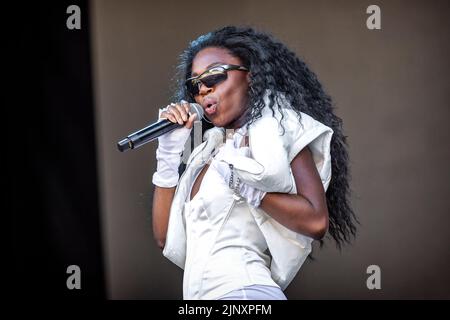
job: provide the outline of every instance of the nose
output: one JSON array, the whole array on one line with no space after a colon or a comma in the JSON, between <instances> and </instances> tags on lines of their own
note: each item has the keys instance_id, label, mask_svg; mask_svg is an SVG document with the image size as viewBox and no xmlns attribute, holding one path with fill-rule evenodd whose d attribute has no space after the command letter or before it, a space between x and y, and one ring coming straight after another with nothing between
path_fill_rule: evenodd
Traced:
<instances>
[{"instance_id":1,"label":"nose","mask_svg":"<svg viewBox=\"0 0 450 320\"><path fill-rule=\"evenodd\" d=\"M205 85L204 84L200 82L199 85L199 95L205 96L206 95L213 91L213 88L210 88Z\"/></svg>"}]
</instances>

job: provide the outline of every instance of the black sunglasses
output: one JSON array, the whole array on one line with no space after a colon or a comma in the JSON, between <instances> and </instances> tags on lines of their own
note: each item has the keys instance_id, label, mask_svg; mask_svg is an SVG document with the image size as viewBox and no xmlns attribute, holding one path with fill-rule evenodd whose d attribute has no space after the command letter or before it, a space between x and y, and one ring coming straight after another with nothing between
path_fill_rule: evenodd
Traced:
<instances>
[{"instance_id":1,"label":"black sunglasses","mask_svg":"<svg viewBox=\"0 0 450 320\"><path fill-rule=\"evenodd\" d=\"M227 78L227 72L233 70L245 71L249 71L246 67L237 65L223 64L225 65L221 65L215 66L205 71L201 74L197 76L189 78L185 82L188 93L194 97L199 94L201 84L203 84L207 87L210 88L226 80Z\"/></svg>"}]
</instances>

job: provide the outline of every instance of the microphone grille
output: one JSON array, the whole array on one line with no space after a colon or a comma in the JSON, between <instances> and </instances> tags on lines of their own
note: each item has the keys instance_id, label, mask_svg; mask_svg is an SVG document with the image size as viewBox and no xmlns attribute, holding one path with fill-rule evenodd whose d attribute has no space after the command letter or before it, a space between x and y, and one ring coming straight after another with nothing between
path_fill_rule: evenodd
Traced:
<instances>
[{"instance_id":1,"label":"microphone grille","mask_svg":"<svg viewBox=\"0 0 450 320\"><path fill-rule=\"evenodd\" d=\"M204 110L203 110L202 106L196 103L190 103L190 113L193 114L197 114L197 120L201 120L202 119L204 114Z\"/></svg>"}]
</instances>

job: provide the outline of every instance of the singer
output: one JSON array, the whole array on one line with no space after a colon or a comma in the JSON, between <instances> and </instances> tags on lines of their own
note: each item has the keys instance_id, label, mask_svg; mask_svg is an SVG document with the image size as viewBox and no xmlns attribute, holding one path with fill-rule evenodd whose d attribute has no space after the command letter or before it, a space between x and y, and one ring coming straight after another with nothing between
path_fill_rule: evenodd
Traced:
<instances>
[{"instance_id":1,"label":"singer","mask_svg":"<svg viewBox=\"0 0 450 320\"><path fill-rule=\"evenodd\" d=\"M286 299L283 291L290 283L311 251L312 240L322 241L327 232L339 247L354 237L357 223L349 199L348 155L341 120L333 112L332 102L313 72L291 51L283 44L269 35L250 28L228 26L203 35L192 42L181 56L179 68L181 72L177 97L180 102L174 103L161 110L160 117L184 125L158 138L157 169L154 175L153 225L154 237L165 256L184 270L183 299ZM204 133L204 142L193 150L181 178L178 172L184 147L197 116L188 114L189 103L198 103L204 110L204 120L214 126Z\"/></svg>"}]
</instances>

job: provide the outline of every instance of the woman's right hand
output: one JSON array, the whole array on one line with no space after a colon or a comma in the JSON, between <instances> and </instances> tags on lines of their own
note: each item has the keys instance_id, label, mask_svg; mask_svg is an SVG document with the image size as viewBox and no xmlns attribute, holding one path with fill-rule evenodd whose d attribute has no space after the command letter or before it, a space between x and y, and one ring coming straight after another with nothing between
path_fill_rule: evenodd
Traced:
<instances>
[{"instance_id":1,"label":"woman's right hand","mask_svg":"<svg viewBox=\"0 0 450 320\"><path fill-rule=\"evenodd\" d=\"M189 103L182 101L178 104L173 103L161 110L159 117L162 119L167 119L174 123L178 123L183 126L162 135L158 137L158 147L156 151L157 169L153 176L153 183L160 187L175 187L178 181L178 168L181 162L181 155L184 150L184 147L188 139L195 120L197 116L196 114L189 115Z\"/></svg>"},{"instance_id":2,"label":"woman's right hand","mask_svg":"<svg viewBox=\"0 0 450 320\"><path fill-rule=\"evenodd\" d=\"M164 118L174 123L179 123L180 125L184 125L185 128L190 129L193 127L193 124L197 117L197 114L189 115L190 104L182 99L179 103L172 103L162 110L159 116L160 118Z\"/></svg>"},{"instance_id":3,"label":"woman's right hand","mask_svg":"<svg viewBox=\"0 0 450 320\"><path fill-rule=\"evenodd\" d=\"M166 119L174 123L177 123L184 126L168 132L158 138L159 146L160 151L164 151L171 154L175 153L180 154L184 150L184 146L189 136L195 120L197 116L196 114L189 115L188 111L190 106L188 102L183 100L178 103L172 103L165 108L160 110L160 119Z\"/></svg>"}]
</instances>

